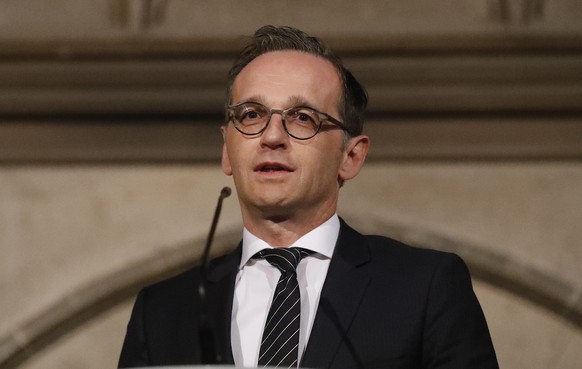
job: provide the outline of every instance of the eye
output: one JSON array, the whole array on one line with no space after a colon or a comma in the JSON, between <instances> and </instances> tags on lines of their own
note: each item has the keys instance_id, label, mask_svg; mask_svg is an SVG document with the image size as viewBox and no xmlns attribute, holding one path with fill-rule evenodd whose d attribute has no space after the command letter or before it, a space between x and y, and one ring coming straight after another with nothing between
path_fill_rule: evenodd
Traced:
<instances>
[{"instance_id":1,"label":"eye","mask_svg":"<svg viewBox=\"0 0 582 369\"><path fill-rule=\"evenodd\" d=\"M316 126L319 124L319 120L315 112L309 109L305 108L297 108L292 110L287 113L288 118L295 124L307 125Z\"/></svg>"},{"instance_id":2,"label":"eye","mask_svg":"<svg viewBox=\"0 0 582 369\"><path fill-rule=\"evenodd\" d=\"M241 119L244 120L252 120L260 118L260 114L256 111L252 110L248 110L248 111L242 113L241 115Z\"/></svg>"},{"instance_id":3,"label":"eye","mask_svg":"<svg viewBox=\"0 0 582 369\"><path fill-rule=\"evenodd\" d=\"M251 124L263 121L268 114L266 109L254 105L246 104L240 106L235 112L235 116L238 121L243 124Z\"/></svg>"},{"instance_id":4,"label":"eye","mask_svg":"<svg viewBox=\"0 0 582 369\"><path fill-rule=\"evenodd\" d=\"M298 120L306 122L313 121L313 118L309 115L305 113L301 113L301 112L297 114L297 118Z\"/></svg>"}]
</instances>

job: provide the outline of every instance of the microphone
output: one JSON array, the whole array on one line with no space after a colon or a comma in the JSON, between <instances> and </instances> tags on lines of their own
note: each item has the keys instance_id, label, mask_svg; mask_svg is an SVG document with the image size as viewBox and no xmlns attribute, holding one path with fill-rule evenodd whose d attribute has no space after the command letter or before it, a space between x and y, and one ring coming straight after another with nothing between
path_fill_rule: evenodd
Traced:
<instances>
[{"instance_id":1,"label":"microphone","mask_svg":"<svg viewBox=\"0 0 582 369\"><path fill-rule=\"evenodd\" d=\"M221 355L217 353L214 331L209 322L207 300L206 296L207 276L208 271L210 250L221 211L223 200L231 195L231 188L227 186L221 190L210 229L202 258L200 270L200 279L198 288L198 292L201 308L201 313L199 319L199 335L201 354L201 358L202 364L219 364L222 360Z\"/></svg>"},{"instance_id":2,"label":"microphone","mask_svg":"<svg viewBox=\"0 0 582 369\"><path fill-rule=\"evenodd\" d=\"M231 195L232 191L230 187L226 186L222 188L219 196L213 219L211 225L207 239L207 240L202 258L202 278L205 283L206 281L206 275L208 268L209 259L209 255L214 235L220 215L221 211L222 205L223 200Z\"/></svg>"}]
</instances>

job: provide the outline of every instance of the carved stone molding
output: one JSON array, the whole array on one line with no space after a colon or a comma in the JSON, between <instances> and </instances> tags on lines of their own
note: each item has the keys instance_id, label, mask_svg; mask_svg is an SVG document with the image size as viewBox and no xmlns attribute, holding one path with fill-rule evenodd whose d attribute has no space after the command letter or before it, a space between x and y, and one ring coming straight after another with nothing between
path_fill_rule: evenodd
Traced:
<instances>
[{"instance_id":1,"label":"carved stone molding","mask_svg":"<svg viewBox=\"0 0 582 369\"><path fill-rule=\"evenodd\" d=\"M164 163L218 161L220 138L218 127L223 121L225 75L233 58L229 55L209 54L162 58L147 57L126 59L121 57L52 59L0 60L0 164ZM549 54L529 53L478 54L464 53L402 53L347 55L344 60L367 87L370 95L367 129L373 136L372 159L387 160L581 160L582 153L582 53Z\"/></svg>"}]
</instances>

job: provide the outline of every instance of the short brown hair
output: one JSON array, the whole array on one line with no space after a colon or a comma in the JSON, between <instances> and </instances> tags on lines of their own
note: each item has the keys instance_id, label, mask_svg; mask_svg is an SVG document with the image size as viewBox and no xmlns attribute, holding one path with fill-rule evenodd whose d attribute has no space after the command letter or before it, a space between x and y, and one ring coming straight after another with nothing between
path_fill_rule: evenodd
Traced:
<instances>
[{"instance_id":1,"label":"short brown hair","mask_svg":"<svg viewBox=\"0 0 582 369\"><path fill-rule=\"evenodd\" d=\"M228 74L227 87L227 94L228 104L232 103L232 88L234 81L238 75L252 60L261 55L269 52L285 50L292 50L304 52L323 58L331 62L338 72L342 85L342 97L338 104L338 109L341 115L340 119L344 122L347 131L350 136L356 136L361 134L363 130L364 112L368 99L366 90L343 64L340 58L335 55L320 39L310 36L304 32L295 28L286 26L280 27L269 25L259 28L248 43L242 50Z\"/></svg>"}]
</instances>

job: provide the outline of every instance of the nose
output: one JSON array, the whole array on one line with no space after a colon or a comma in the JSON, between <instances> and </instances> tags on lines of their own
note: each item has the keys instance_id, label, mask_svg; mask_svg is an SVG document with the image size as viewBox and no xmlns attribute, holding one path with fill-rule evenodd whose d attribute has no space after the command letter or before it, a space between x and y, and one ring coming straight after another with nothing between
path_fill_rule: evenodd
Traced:
<instances>
[{"instance_id":1,"label":"nose","mask_svg":"<svg viewBox=\"0 0 582 369\"><path fill-rule=\"evenodd\" d=\"M267 126L261 135L261 144L272 148L284 146L286 145L289 139L289 136L286 131L283 122L283 118L280 112L273 112L270 120Z\"/></svg>"}]
</instances>

